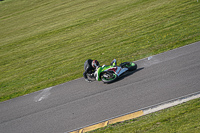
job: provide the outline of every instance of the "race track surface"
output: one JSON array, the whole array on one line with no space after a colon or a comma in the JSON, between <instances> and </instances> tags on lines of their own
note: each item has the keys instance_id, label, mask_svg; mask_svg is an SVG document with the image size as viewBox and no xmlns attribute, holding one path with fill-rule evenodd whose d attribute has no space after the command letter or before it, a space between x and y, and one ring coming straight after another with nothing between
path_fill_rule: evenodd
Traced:
<instances>
[{"instance_id":1,"label":"race track surface","mask_svg":"<svg viewBox=\"0 0 200 133\"><path fill-rule=\"evenodd\" d=\"M85 82L83 78L72 81L20 97L0 103L0 133L62 133L88 125L123 114L172 99L200 91L200 81L199 83L200 75L200 41L183 47L150 57L137 61L138 66L138 70L132 73L127 74L125 77L111 84L105 84L96 81L91 83Z\"/></svg>"}]
</instances>

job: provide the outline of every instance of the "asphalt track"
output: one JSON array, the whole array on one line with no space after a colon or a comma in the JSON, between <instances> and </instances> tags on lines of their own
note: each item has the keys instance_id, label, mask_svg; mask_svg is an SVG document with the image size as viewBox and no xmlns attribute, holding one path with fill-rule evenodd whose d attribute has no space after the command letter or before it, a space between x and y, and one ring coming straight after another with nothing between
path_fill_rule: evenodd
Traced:
<instances>
[{"instance_id":1,"label":"asphalt track","mask_svg":"<svg viewBox=\"0 0 200 133\"><path fill-rule=\"evenodd\" d=\"M125 75L125 77L111 84L105 84L96 81L91 83L85 82L83 78L72 81L20 97L0 103L0 133L62 133L101 121L152 105L153 105L179 97L200 91L200 41L180 48L156 55L137 61L138 66L138 70L132 73Z\"/></svg>"}]
</instances>

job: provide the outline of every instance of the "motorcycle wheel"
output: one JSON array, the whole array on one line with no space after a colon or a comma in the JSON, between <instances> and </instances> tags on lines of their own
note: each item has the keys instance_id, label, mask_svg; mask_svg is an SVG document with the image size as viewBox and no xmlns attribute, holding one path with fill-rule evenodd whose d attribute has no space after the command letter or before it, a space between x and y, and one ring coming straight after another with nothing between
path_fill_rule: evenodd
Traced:
<instances>
[{"instance_id":1,"label":"motorcycle wheel","mask_svg":"<svg viewBox=\"0 0 200 133\"><path fill-rule=\"evenodd\" d=\"M129 71L133 71L137 69L137 64L132 62L123 62L125 63L121 63L120 66L123 68L128 68Z\"/></svg>"},{"instance_id":2,"label":"motorcycle wheel","mask_svg":"<svg viewBox=\"0 0 200 133\"><path fill-rule=\"evenodd\" d=\"M115 81L115 79L116 81L118 77L119 76L112 72L103 72L101 75L101 80L105 83L111 83Z\"/></svg>"}]
</instances>

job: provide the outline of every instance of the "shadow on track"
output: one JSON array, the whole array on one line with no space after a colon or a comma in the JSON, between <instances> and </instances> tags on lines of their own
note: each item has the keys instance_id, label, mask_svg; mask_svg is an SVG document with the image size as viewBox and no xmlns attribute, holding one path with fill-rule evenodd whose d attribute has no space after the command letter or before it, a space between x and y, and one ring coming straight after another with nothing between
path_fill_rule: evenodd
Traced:
<instances>
[{"instance_id":1,"label":"shadow on track","mask_svg":"<svg viewBox=\"0 0 200 133\"><path fill-rule=\"evenodd\" d=\"M133 71L130 71L126 72L120 76L117 80L109 84L111 84L117 82L126 78L135 73L144 69L144 67L140 68L139 68Z\"/></svg>"}]
</instances>

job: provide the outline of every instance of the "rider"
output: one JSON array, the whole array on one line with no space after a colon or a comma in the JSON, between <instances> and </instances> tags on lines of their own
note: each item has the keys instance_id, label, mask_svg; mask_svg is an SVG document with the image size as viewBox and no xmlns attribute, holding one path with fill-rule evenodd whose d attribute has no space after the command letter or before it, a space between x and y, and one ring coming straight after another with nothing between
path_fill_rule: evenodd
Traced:
<instances>
[{"instance_id":1,"label":"rider","mask_svg":"<svg viewBox=\"0 0 200 133\"><path fill-rule=\"evenodd\" d=\"M100 65L98 61L97 60L93 60L89 59L87 60L86 60L84 64L84 68L85 72L83 74L84 77L87 82L92 82L88 79L87 74L90 74L91 77L96 77L94 76L95 70L97 70L98 69ZM113 61L111 63L112 66L116 66L117 64L117 63L116 59L113 59Z\"/></svg>"},{"instance_id":2,"label":"rider","mask_svg":"<svg viewBox=\"0 0 200 133\"><path fill-rule=\"evenodd\" d=\"M94 73L95 71L99 66L100 65L98 61L97 60L93 60L90 59L86 60L84 64L84 68L85 72L83 74L84 77L87 82L92 82L88 79L87 74L91 74L89 75L94 76Z\"/></svg>"}]
</instances>

